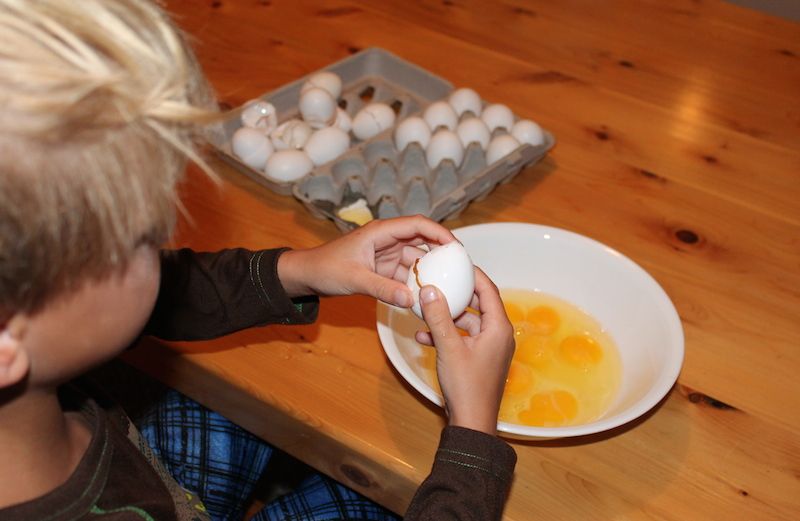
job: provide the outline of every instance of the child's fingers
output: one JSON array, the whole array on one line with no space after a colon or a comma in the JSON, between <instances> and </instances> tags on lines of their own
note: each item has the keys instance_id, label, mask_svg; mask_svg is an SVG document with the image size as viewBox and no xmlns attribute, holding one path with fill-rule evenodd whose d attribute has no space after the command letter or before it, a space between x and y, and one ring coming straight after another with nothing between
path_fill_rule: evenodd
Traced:
<instances>
[{"instance_id":1,"label":"child's fingers","mask_svg":"<svg viewBox=\"0 0 800 521\"><path fill-rule=\"evenodd\" d=\"M472 313L463 313L455 322L456 327L467 332L471 337L476 336L480 333L480 328L481 320L479 316ZM430 346L434 345L433 340L429 331L424 331L420 330L415 332L415 338L418 343Z\"/></svg>"},{"instance_id":2,"label":"child's fingers","mask_svg":"<svg viewBox=\"0 0 800 521\"><path fill-rule=\"evenodd\" d=\"M478 311L478 313L467 311L456 318L454 323L456 327L467 332L469 336L473 337L478 335L481 331L482 317L480 313L480 306L477 294L473 296L470 306L473 310ZM426 331L417 331L415 337L418 342L427 345L434 345L430 333ZM476 278L479 277L488 280L483 272L476 274ZM483 280L480 284L484 285ZM476 267L476 272L479 271Z\"/></svg>"},{"instance_id":3,"label":"child's fingers","mask_svg":"<svg viewBox=\"0 0 800 521\"><path fill-rule=\"evenodd\" d=\"M480 302L478 297L475 293L473 295L470 302L469 307L476 311L480 312Z\"/></svg>"},{"instance_id":4,"label":"child's fingers","mask_svg":"<svg viewBox=\"0 0 800 521\"><path fill-rule=\"evenodd\" d=\"M476 336L480 331L481 317L471 312L467 311L455 319L455 324L458 328L466 331L471 336Z\"/></svg>"},{"instance_id":5,"label":"child's fingers","mask_svg":"<svg viewBox=\"0 0 800 521\"><path fill-rule=\"evenodd\" d=\"M434 346L433 339L429 331L416 331L415 335L415 339L418 343L429 346Z\"/></svg>"},{"instance_id":6,"label":"child's fingers","mask_svg":"<svg viewBox=\"0 0 800 521\"><path fill-rule=\"evenodd\" d=\"M455 345L461 344L462 340L450 315L450 311L445 298L438 289L433 286L428 285L420 289L420 302L425 321L430 329L430 334L437 348L449 348Z\"/></svg>"},{"instance_id":7,"label":"child's fingers","mask_svg":"<svg viewBox=\"0 0 800 521\"><path fill-rule=\"evenodd\" d=\"M416 260L421 257L427 253L426 251L418 247L414 246L404 246L402 250L400 264L409 267L413 265Z\"/></svg>"},{"instance_id":8,"label":"child's fingers","mask_svg":"<svg viewBox=\"0 0 800 521\"><path fill-rule=\"evenodd\" d=\"M394 280L399 281L405 283L408 278L409 269L401 264L398 264L392 277Z\"/></svg>"},{"instance_id":9,"label":"child's fingers","mask_svg":"<svg viewBox=\"0 0 800 521\"><path fill-rule=\"evenodd\" d=\"M477 291L478 281L479 278L483 279L484 284L487 279L492 285L494 285L491 281L479 267L474 266L475 277L476 291L473 295L470 302L469 307L481 313L481 307L479 295Z\"/></svg>"},{"instance_id":10,"label":"child's fingers","mask_svg":"<svg viewBox=\"0 0 800 521\"><path fill-rule=\"evenodd\" d=\"M392 278L399 281L404 282L407 280L409 271L413 269L416 260L426 254L426 250L413 246L405 245L401 251L400 259L395 268Z\"/></svg>"},{"instance_id":11,"label":"child's fingers","mask_svg":"<svg viewBox=\"0 0 800 521\"><path fill-rule=\"evenodd\" d=\"M372 296L388 304L395 305L401 307L410 307L413 303L413 299L411 291L405 283L385 277L373 272L366 271L362 274L360 274L356 283L356 292Z\"/></svg>"},{"instance_id":12,"label":"child's fingers","mask_svg":"<svg viewBox=\"0 0 800 521\"><path fill-rule=\"evenodd\" d=\"M398 242L420 237L426 239L426 242L431 242L439 244L444 244L455 240L454 235L448 229L437 223L420 215L410 217L373 221L371 229L375 231L374 240L377 247L384 247Z\"/></svg>"},{"instance_id":13,"label":"child's fingers","mask_svg":"<svg viewBox=\"0 0 800 521\"><path fill-rule=\"evenodd\" d=\"M475 291L479 304L479 308L484 320L488 320L492 321L499 320L507 320L504 306L499 294L499 290L483 271L476 267L475 272Z\"/></svg>"}]
</instances>

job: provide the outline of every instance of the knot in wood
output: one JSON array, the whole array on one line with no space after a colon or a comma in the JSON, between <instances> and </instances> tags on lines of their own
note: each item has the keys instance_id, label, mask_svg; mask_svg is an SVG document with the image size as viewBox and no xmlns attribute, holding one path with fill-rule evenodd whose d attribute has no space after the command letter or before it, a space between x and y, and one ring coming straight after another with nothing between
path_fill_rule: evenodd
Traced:
<instances>
[{"instance_id":1,"label":"knot in wood","mask_svg":"<svg viewBox=\"0 0 800 521\"><path fill-rule=\"evenodd\" d=\"M351 481L362 487L369 487L371 484L371 482L367 475L361 470L354 466L347 464L342 464L340 469L345 476Z\"/></svg>"}]
</instances>

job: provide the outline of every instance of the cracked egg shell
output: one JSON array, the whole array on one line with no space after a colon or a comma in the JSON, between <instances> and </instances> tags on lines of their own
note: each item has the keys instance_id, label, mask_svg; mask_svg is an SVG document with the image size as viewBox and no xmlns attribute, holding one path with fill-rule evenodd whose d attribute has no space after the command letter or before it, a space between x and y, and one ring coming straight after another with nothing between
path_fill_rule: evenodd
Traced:
<instances>
[{"instance_id":1,"label":"cracked egg shell","mask_svg":"<svg viewBox=\"0 0 800 521\"><path fill-rule=\"evenodd\" d=\"M259 129L243 126L236 130L232 137L231 145L233 154L248 166L256 170L262 170L268 159L274 151L272 144L268 138Z\"/></svg>"},{"instance_id":2,"label":"cracked egg shell","mask_svg":"<svg viewBox=\"0 0 800 521\"><path fill-rule=\"evenodd\" d=\"M266 160L265 172L268 177L276 181L283 182L292 182L301 178L310 172L314 166L313 162L303 150L290 149L276 151Z\"/></svg>"},{"instance_id":3,"label":"cracked egg shell","mask_svg":"<svg viewBox=\"0 0 800 521\"><path fill-rule=\"evenodd\" d=\"M342 79L336 74L329 71L322 71L312 75L301 87L301 95L308 90L312 88L321 88L329 92L334 99L338 99L340 97L342 90Z\"/></svg>"},{"instance_id":4,"label":"cracked egg shell","mask_svg":"<svg viewBox=\"0 0 800 521\"><path fill-rule=\"evenodd\" d=\"M281 124L274 130L270 134L270 138L274 147L276 150L295 149L303 148L314 131L309 124L298 119L291 119Z\"/></svg>"},{"instance_id":5,"label":"cracked egg shell","mask_svg":"<svg viewBox=\"0 0 800 521\"><path fill-rule=\"evenodd\" d=\"M307 122L312 128L317 129L327 126L335 120L337 107L336 102L332 95L327 90L317 87L312 87L301 94L298 107L303 120Z\"/></svg>"},{"instance_id":6,"label":"cracked egg shell","mask_svg":"<svg viewBox=\"0 0 800 521\"><path fill-rule=\"evenodd\" d=\"M336 115L332 126L336 127L346 132L350 132L352 128L352 119L346 111L339 107L337 107Z\"/></svg>"},{"instance_id":7,"label":"cracked egg shell","mask_svg":"<svg viewBox=\"0 0 800 521\"><path fill-rule=\"evenodd\" d=\"M415 261L410 268L407 281L407 285L412 291L414 303L411 309L418 317L422 318L422 313L419 301L419 293L422 286L429 285L436 286L446 298L451 315L454 319L462 314L470 304L474 292L475 284L473 264L463 245L456 241L448 243L434 248L429 252Z\"/></svg>"},{"instance_id":8,"label":"cracked egg shell","mask_svg":"<svg viewBox=\"0 0 800 521\"><path fill-rule=\"evenodd\" d=\"M336 127L326 127L314 132L310 137L305 145L305 151L316 167L339 157L349 148L350 140L348 133L341 129Z\"/></svg>"},{"instance_id":9,"label":"cracked egg shell","mask_svg":"<svg viewBox=\"0 0 800 521\"><path fill-rule=\"evenodd\" d=\"M254 99L245 103L240 115L240 119L243 125L247 127L260 129L265 132L268 133L277 126L277 115L275 107L271 103L258 99Z\"/></svg>"},{"instance_id":10,"label":"cracked egg shell","mask_svg":"<svg viewBox=\"0 0 800 521\"><path fill-rule=\"evenodd\" d=\"M355 116L352 121L352 131L355 137L361 140L366 140L393 126L395 121L395 114L391 107L384 103L372 103L362 108Z\"/></svg>"}]
</instances>

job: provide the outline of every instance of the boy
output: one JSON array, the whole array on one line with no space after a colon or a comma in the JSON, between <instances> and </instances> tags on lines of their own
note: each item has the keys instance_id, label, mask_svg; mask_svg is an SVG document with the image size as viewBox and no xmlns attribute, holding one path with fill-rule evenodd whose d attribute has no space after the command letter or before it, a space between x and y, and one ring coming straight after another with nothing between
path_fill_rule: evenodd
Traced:
<instances>
[{"instance_id":1,"label":"boy","mask_svg":"<svg viewBox=\"0 0 800 521\"><path fill-rule=\"evenodd\" d=\"M410 295L402 281L421 244L445 243L455 239L444 227L419 217L376 222L320 247L307 250L229 250L215 254L157 251L171 233L176 205L175 187L189 157L195 160L193 128L212 119L210 92L186 43L160 8L144 0L0 0L0 460L0 517L4 519L234 519L240 515L254 476L264 467L270 448L214 414L175 394L143 426L142 435L87 382L69 383L91 368L118 355L143 332L165 338L206 338L265 323L306 323L315 320L319 295L364 293L396 305L410 306ZM515 459L512 449L493 436L502 388L513 348L512 334L495 287L478 271L474 304L482 315L466 314L459 323L472 336L460 338L437 289L425 287L423 308L431 333L419 333L418 340L438 346L438 368L449 416L433 471L418 492L407 514L408 519L499 519ZM393 515L322 477L258 513L256 519L393 519ZM234 433L227 454L241 461L223 461L235 498L218 498L211 470L187 460L188 448L207 451L214 447L186 444L187 428L164 420L176 409L183 418L190 413ZM193 490L198 467L200 482L209 485Z\"/></svg>"}]
</instances>

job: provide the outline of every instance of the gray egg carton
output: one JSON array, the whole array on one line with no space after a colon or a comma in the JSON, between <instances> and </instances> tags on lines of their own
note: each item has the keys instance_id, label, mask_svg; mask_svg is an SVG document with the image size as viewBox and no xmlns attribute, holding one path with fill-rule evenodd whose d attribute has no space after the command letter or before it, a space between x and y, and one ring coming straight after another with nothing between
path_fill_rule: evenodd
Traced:
<instances>
[{"instance_id":1,"label":"gray egg carton","mask_svg":"<svg viewBox=\"0 0 800 521\"><path fill-rule=\"evenodd\" d=\"M333 220L340 230L347 231L358 225L340 218L336 210L364 198L376 219L421 214L437 221L457 217L470 202L483 200L498 184L508 182L523 169L539 161L555 144L553 136L545 130L545 142L540 146L522 145L492 165L486 165L485 153L477 142L466 147L462 164L457 169L451 161L443 161L435 170L427 167L424 148L413 142L401 152L395 148L392 128L362 142L351 135L351 148L341 156L326 164L317 167L309 174L295 182L277 182L246 165L233 155L230 144L231 135L241 126L239 106L211 133L210 140L223 160L268 188L283 195L293 194L314 216ZM342 80L343 86L339 104L352 118L365 105L372 102L388 103L396 112L396 124L409 116L418 115L432 102L445 99L454 88L449 82L380 48L369 48L322 69L336 73ZM275 106L279 122L299 117L298 100L306 76L258 98ZM499 128L492 136L505 131Z\"/></svg>"}]
</instances>

